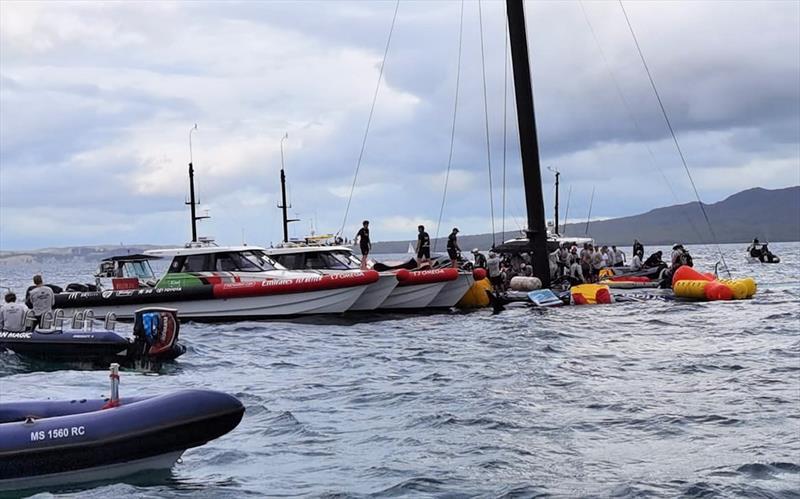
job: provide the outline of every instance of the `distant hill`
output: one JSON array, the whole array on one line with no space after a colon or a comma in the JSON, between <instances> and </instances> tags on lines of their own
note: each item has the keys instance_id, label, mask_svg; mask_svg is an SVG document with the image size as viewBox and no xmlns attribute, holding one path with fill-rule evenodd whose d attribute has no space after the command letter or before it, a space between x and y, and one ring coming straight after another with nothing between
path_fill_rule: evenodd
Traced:
<instances>
[{"instance_id":1,"label":"distant hill","mask_svg":"<svg viewBox=\"0 0 800 499\"><path fill-rule=\"evenodd\" d=\"M761 188L752 188L732 195L722 201L704 206L719 243L747 242L756 237L763 241L800 241L800 186L786 188L770 190ZM607 244L630 245L635 238L648 245L668 245L678 241L687 244L700 244L714 242L698 202L696 202L655 209L639 215L591 222L588 234L599 243ZM466 250L473 248L488 249L492 244L491 233L475 235L459 235L461 249ZM373 246L374 253L406 253L410 240L404 241L376 242ZM566 234L584 236L585 223L567 225ZM444 238L440 238L437 245L438 249L443 251L445 247ZM506 238L517 237L517 232L506 233ZM498 233L495 238L499 243L504 238Z\"/></svg>"},{"instance_id":2,"label":"distant hill","mask_svg":"<svg viewBox=\"0 0 800 499\"><path fill-rule=\"evenodd\" d=\"M61 262L78 261L93 261L98 262L104 258L128 254L138 254L150 249L158 249L164 246L148 245L122 246L117 245L100 245L96 246L61 247L53 248L47 248L25 251L0 251L0 265L11 265L49 261Z\"/></svg>"}]
</instances>

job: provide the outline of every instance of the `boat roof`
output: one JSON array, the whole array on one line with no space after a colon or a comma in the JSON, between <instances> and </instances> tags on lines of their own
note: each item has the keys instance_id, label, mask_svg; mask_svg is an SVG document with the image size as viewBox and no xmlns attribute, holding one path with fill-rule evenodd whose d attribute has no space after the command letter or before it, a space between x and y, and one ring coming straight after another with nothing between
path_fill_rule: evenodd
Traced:
<instances>
[{"instance_id":1,"label":"boat roof","mask_svg":"<svg viewBox=\"0 0 800 499\"><path fill-rule=\"evenodd\" d=\"M103 262L128 262L143 261L160 259L163 257L149 254L134 254L132 255L123 255L108 257L101 260Z\"/></svg>"},{"instance_id":2,"label":"boat roof","mask_svg":"<svg viewBox=\"0 0 800 499\"><path fill-rule=\"evenodd\" d=\"M242 245L240 246L209 246L193 247L175 248L151 250L147 250L145 254L159 257L168 256L176 257L177 256L200 255L227 252L262 251L266 251L263 247L257 246Z\"/></svg>"},{"instance_id":3,"label":"boat roof","mask_svg":"<svg viewBox=\"0 0 800 499\"><path fill-rule=\"evenodd\" d=\"M352 249L348 247L339 245L340 246L318 245L298 245L296 246L289 246L265 249L263 251L268 255L278 255L293 254L317 252L326 252L343 251L348 253L352 253Z\"/></svg>"}]
</instances>

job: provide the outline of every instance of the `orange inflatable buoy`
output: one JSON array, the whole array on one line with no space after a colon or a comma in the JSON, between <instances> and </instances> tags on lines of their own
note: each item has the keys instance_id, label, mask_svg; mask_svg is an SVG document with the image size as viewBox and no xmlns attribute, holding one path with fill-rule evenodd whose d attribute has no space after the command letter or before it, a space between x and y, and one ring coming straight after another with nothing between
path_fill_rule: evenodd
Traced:
<instances>
[{"instance_id":1,"label":"orange inflatable buoy","mask_svg":"<svg viewBox=\"0 0 800 499\"><path fill-rule=\"evenodd\" d=\"M706 286L705 291L706 299L710 301L725 300L731 300L734 298L734 294L730 287L729 287L724 284L717 281L712 281Z\"/></svg>"}]
</instances>

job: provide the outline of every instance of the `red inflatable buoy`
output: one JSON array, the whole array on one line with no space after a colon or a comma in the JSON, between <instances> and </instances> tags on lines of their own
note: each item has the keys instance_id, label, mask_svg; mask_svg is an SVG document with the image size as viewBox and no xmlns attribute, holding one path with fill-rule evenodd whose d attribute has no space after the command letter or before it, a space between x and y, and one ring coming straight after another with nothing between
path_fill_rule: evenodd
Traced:
<instances>
[{"instance_id":1,"label":"red inflatable buoy","mask_svg":"<svg viewBox=\"0 0 800 499\"><path fill-rule=\"evenodd\" d=\"M724 284L717 281L712 281L706 286L705 290L705 294L706 298L710 301L727 300L733 300L733 293L729 287Z\"/></svg>"},{"instance_id":2,"label":"red inflatable buoy","mask_svg":"<svg viewBox=\"0 0 800 499\"><path fill-rule=\"evenodd\" d=\"M480 281L486 278L487 274L486 270L482 268L475 268L473 271L473 277L475 281Z\"/></svg>"}]
</instances>

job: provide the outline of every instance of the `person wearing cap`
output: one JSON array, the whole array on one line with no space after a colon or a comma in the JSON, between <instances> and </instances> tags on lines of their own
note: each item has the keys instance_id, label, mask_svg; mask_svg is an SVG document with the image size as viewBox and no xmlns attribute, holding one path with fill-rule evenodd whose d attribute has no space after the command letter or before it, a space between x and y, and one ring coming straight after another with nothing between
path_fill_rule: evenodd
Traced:
<instances>
[{"instance_id":1,"label":"person wearing cap","mask_svg":"<svg viewBox=\"0 0 800 499\"><path fill-rule=\"evenodd\" d=\"M418 225L418 238L416 250L418 263L424 263L430 261L430 239L429 235L425 230L424 225Z\"/></svg>"},{"instance_id":2,"label":"person wearing cap","mask_svg":"<svg viewBox=\"0 0 800 499\"><path fill-rule=\"evenodd\" d=\"M12 292L8 292L4 298L5 303L0 308L0 331L21 332L25 330L25 322L28 309L25 305L16 302L16 295Z\"/></svg>"},{"instance_id":3,"label":"person wearing cap","mask_svg":"<svg viewBox=\"0 0 800 499\"><path fill-rule=\"evenodd\" d=\"M472 252L474 259L474 268L480 268L487 269L487 260L485 256L481 254L478 248L473 248Z\"/></svg>"},{"instance_id":4,"label":"person wearing cap","mask_svg":"<svg viewBox=\"0 0 800 499\"><path fill-rule=\"evenodd\" d=\"M365 219L362 223L362 228L357 233L355 237L359 244L362 256L361 257L361 269L364 270L367 268L367 258L371 248L371 243L369 229L369 221Z\"/></svg>"},{"instance_id":5,"label":"person wearing cap","mask_svg":"<svg viewBox=\"0 0 800 499\"><path fill-rule=\"evenodd\" d=\"M447 245L447 249L448 255L452 262L453 267L458 268L458 260L459 260L461 251L457 239L457 235L459 231L458 227L454 227L452 231L448 237Z\"/></svg>"}]
</instances>

